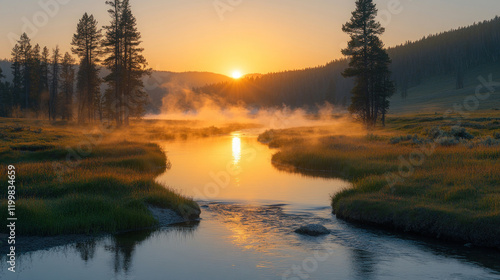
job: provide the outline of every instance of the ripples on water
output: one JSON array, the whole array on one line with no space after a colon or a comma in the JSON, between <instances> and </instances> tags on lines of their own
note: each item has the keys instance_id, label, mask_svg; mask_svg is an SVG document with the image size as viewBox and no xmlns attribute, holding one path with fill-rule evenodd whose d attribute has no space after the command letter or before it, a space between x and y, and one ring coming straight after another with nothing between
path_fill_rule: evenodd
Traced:
<instances>
[{"instance_id":1,"label":"ripples on water","mask_svg":"<svg viewBox=\"0 0 500 280\"><path fill-rule=\"evenodd\" d=\"M396 234L373 228L355 226L336 219L329 206L329 195L350 184L341 180L315 178L281 172L271 166L272 151L256 142L255 137L246 137L236 134L232 136L197 141L166 143L164 147L172 164L167 172L159 177L158 181L169 185L188 195L195 195L198 188L214 181L213 174L219 174L230 164L242 170L237 176L232 176L216 197L199 201L203 211L201 221L157 229L89 239L60 246L39 246L39 250L18 254L16 274L8 273L4 255L0 264L0 279L148 279L237 279L244 280L267 279L351 279L370 280L403 279L407 280L436 279L500 279L500 252L446 244L402 234ZM324 225L333 232L328 235L314 238L295 234L294 230L300 226L311 223ZM249 161L247 149L255 150L255 156ZM292 267L299 268L299 273L293 271Z\"/></svg>"},{"instance_id":2,"label":"ripples on water","mask_svg":"<svg viewBox=\"0 0 500 280\"><path fill-rule=\"evenodd\" d=\"M304 260L310 260L316 255L328 256L325 260L318 261L315 270L307 274L312 279L500 279L499 252L433 243L423 239L391 234L380 230L356 227L335 219L327 209L290 213L285 210L288 205L251 205L213 202L202 204L203 214L201 221L154 230L115 235L23 254L17 259L21 271L15 276L3 272L2 279L199 279L282 279L283 274L294 266L303 266ZM317 238L302 236L293 232L297 227L309 223L319 223L332 230L332 234ZM2 272L6 268L2 261Z\"/></svg>"}]
</instances>

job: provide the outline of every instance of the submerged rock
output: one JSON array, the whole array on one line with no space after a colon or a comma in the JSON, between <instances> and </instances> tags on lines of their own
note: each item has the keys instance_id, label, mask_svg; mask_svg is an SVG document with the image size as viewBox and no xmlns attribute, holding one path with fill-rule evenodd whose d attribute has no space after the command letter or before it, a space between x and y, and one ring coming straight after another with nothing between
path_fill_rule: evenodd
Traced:
<instances>
[{"instance_id":1,"label":"submerged rock","mask_svg":"<svg viewBox=\"0 0 500 280\"><path fill-rule=\"evenodd\" d=\"M314 236L318 236L328 234L330 233L330 230L323 226L318 224L308 224L310 225L302 226L298 229L295 230L296 233L305 235Z\"/></svg>"},{"instance_id":2,"label":"submerged rock","mask_svg":"<svg viewBox=\"0 0 500 280\"><path fill-rule=\"evenodd\" d=\"M200 209L191 207L181 207L180 211L182 212L182 215L170 209L166 209L157 207L150 205L148 205L148 209L159 223L159 226L164 226L191 221L199 219L200 213L201 213Z\"/></svg>"}]
</instances>

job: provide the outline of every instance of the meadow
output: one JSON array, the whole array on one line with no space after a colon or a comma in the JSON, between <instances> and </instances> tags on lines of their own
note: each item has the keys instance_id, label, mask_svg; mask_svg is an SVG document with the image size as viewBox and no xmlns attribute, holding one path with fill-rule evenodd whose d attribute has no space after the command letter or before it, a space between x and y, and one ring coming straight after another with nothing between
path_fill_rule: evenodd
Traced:
<instances>
[{"instance_id":1,"label":"meadow","mask_svg":"<svg viewBox=\"0 0 500 280\"><path fill-rule=\"evenodd\" d=\"M227 133L247 126L243 125L228 125L220 127L208 126L195 122L142 120L133 122L128 129L119 129L109 126L78 126L74 123L19 119L10 119L0 118L0 162L2 166L0 173L4 185L8 183L7 166L12 164L16 169L16 216L18 220L16 230L17 235L35 235L44 236L64 234L81 234L110 233L153 227L159 223L148 210L148 206L153 206L171 209L187 219L198 218L200 211L199 205L190 198L185 197L155 182L154 178L171 166L160 146L150 141L163 141L205 137ZM7 209L7 191L0 194L2 209ZM7 211L0 211L0 219L7 220ZM3 227L0 232L7 233L7 228Z\"/></svg>"},{"instance_id":2,"label":"meadow","mask_svg":"<svg viewBox=\"0 0 500 280\"><path fill-rule=\"evenodd\" d=\"M269 130L259 136L260 141L278 149L272 159L274 165L278 168L315 176L344 178L352 182L354 186L332 196L332 211L340 218L354 222L378 225L402 231L416 233L446 240L500 248L498 237L500 233L500 118L496 110L473 113L465 119L458 115L447 118L433 114L421 114L390 116L387 121L387 127L363 132L354 124L345 124L342 130L338 126L308 127L279 130Z\"/></svg>"}]
</instances>

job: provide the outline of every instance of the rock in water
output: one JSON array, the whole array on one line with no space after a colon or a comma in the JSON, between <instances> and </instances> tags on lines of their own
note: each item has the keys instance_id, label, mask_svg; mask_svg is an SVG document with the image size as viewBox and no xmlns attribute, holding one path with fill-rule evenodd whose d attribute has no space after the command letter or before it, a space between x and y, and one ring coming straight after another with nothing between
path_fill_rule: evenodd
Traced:
<instances>
[{"instance_id":1,"label":"rock in water","mask_svg":"<svg viewBox=\"0 0 500 280\"><path fill-rule=\"evenodd\" d=\"M302 226L298 229L295 230L296 233L305 235L314 236L318 236L328 234L330 233L330 230L329 230L323 226L318 224L309 224L311 225Z\"/></svg>"}]
</instances>

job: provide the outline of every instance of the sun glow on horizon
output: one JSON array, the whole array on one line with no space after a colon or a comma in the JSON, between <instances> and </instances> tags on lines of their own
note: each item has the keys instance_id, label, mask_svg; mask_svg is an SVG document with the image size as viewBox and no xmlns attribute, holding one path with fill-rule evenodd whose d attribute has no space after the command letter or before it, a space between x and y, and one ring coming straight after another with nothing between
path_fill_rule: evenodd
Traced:
<instances>
[{"instance_id":1,"label":"sun glow on horizon","mask_svg":"<svg viewBox=\"0 0 500 280\"><path fill-rule=\"evenodd\" d=\"M234 71L233 71L232 75L231 75L233 79L238 79L242 77L243 75L240 71L236 70Z\"/></svg>"}]
</instances>

